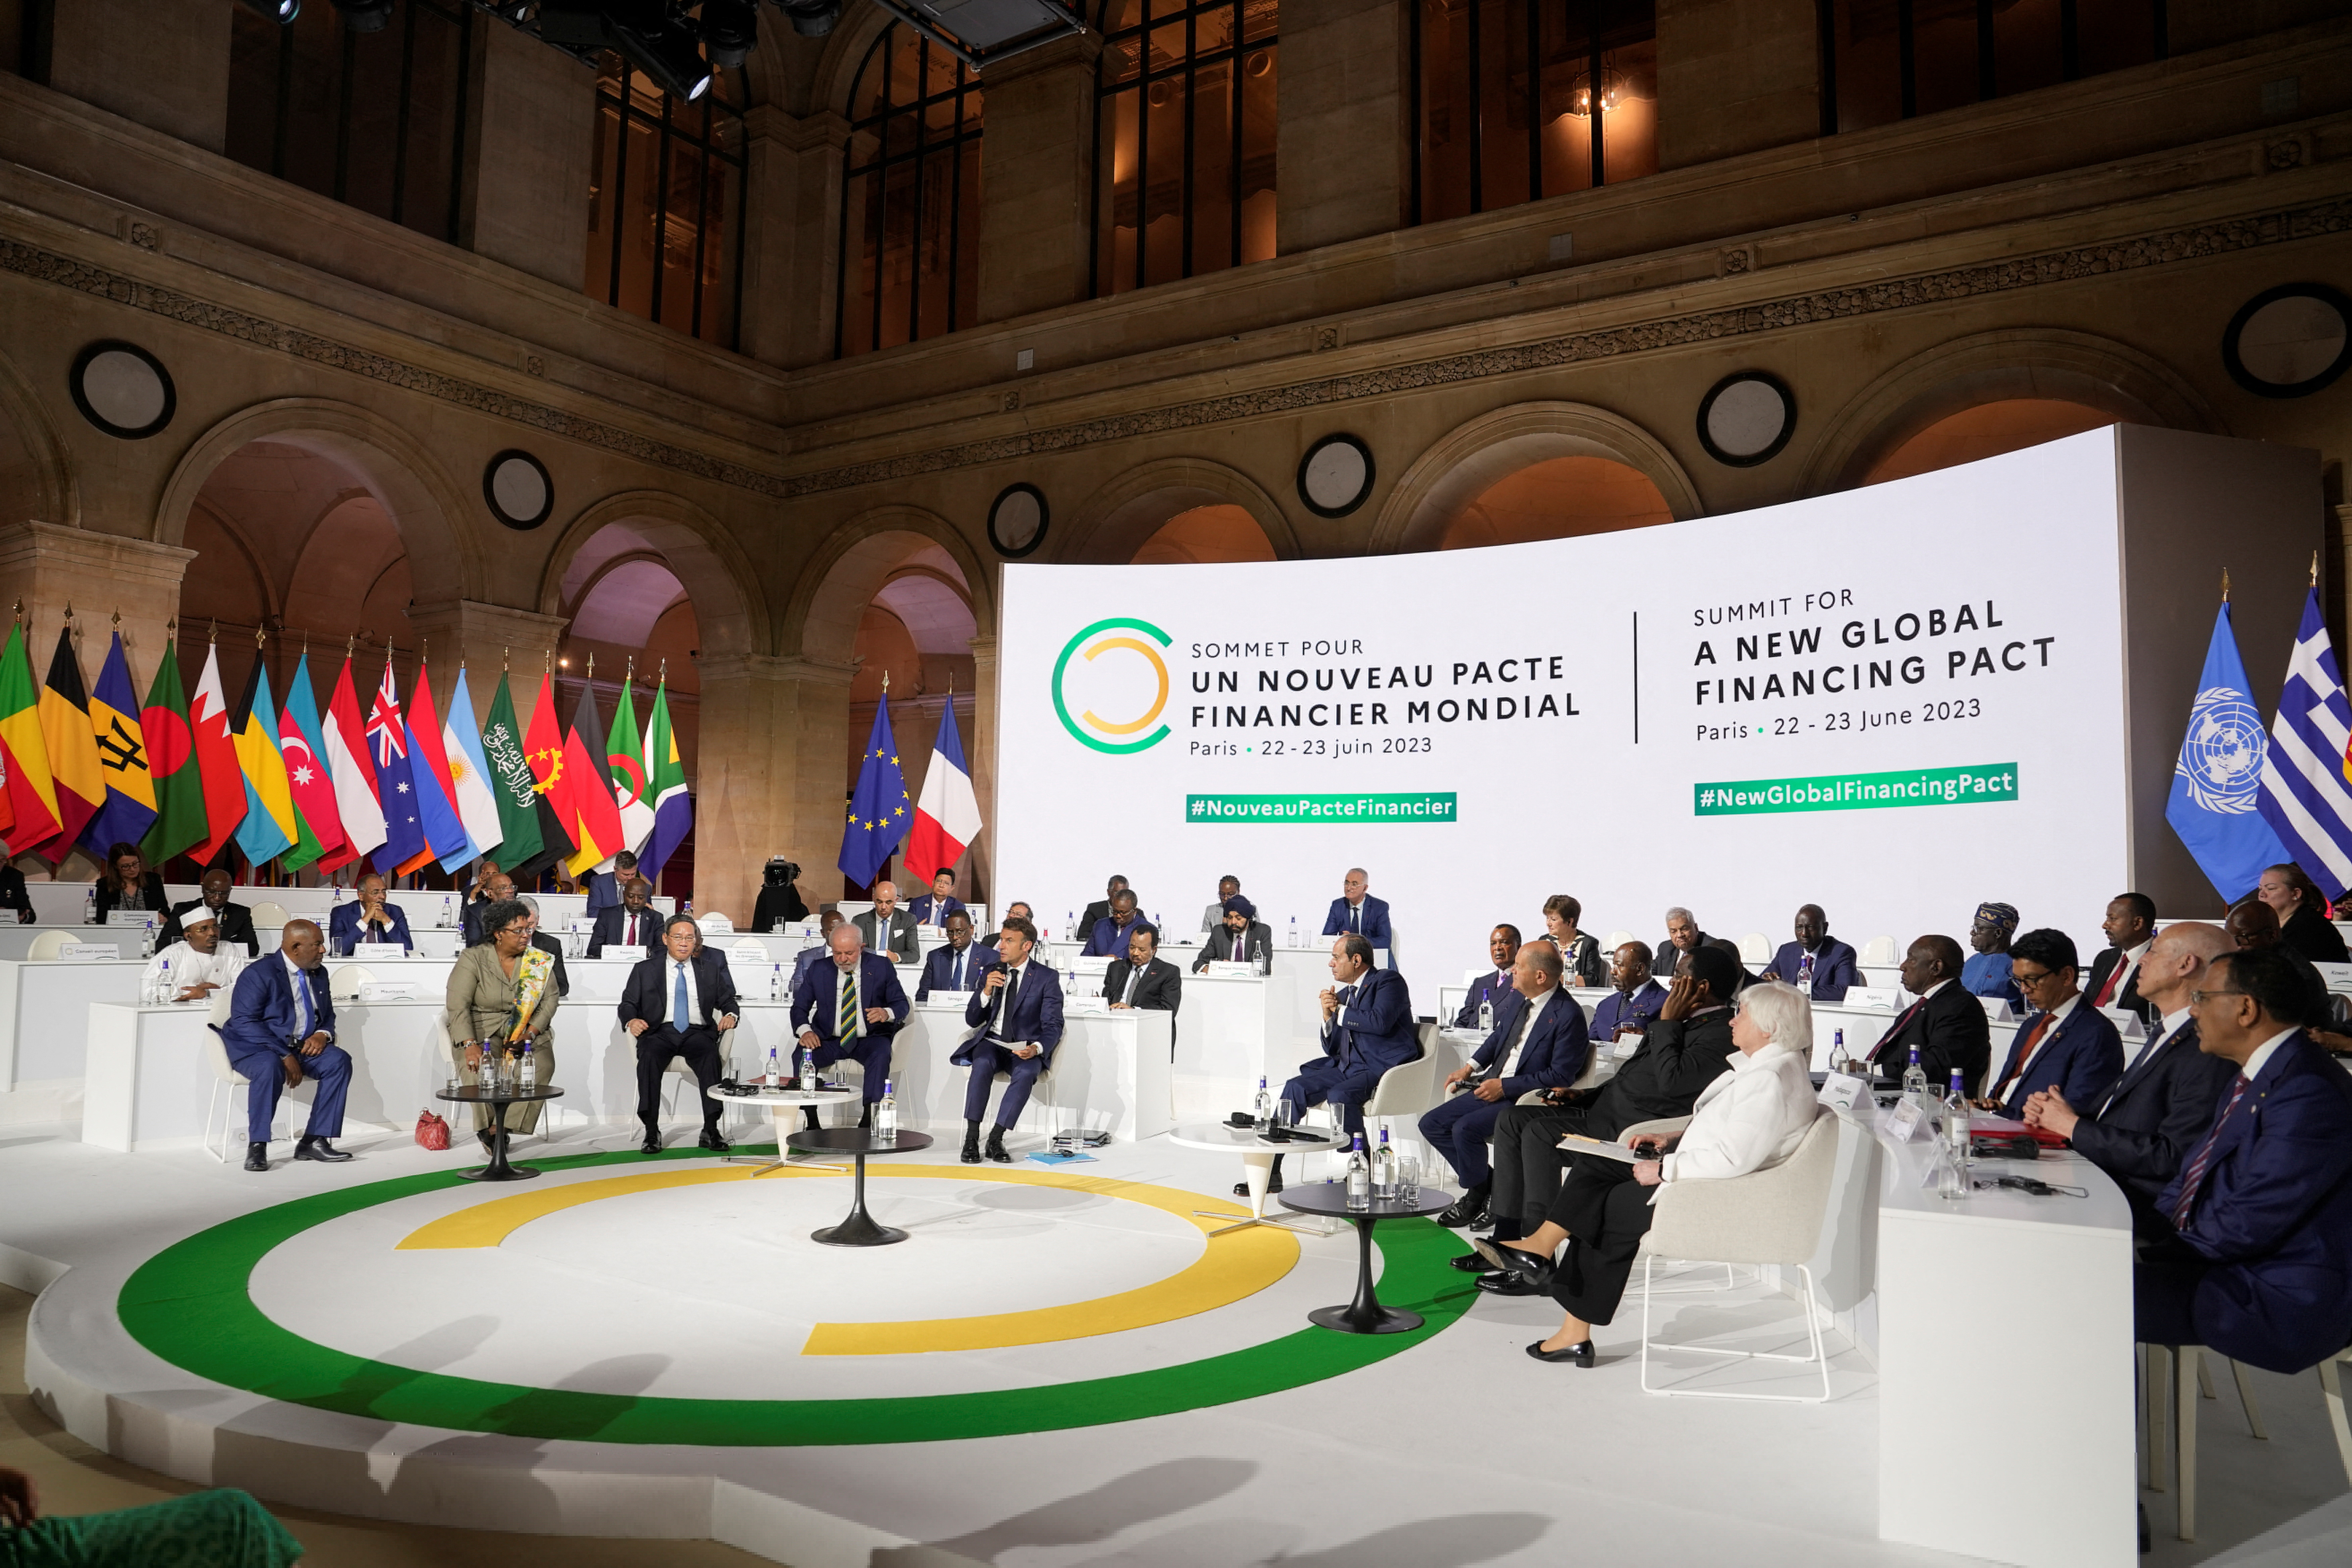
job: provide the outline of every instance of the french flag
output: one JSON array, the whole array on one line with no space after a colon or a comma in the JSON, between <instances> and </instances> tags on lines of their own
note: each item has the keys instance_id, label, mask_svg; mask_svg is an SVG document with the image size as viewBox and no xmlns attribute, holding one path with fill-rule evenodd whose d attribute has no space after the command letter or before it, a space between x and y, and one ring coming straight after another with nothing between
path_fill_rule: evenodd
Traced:
<instances>
[{"instance_id":1,"label":"french flag","mask_svg":"<svg viewBox=\"0 0 2352 1568\"><path fill-rule=\"evenodd\" d=\"M901 854L902 862L917 881L929 883L941 868L951 868L983 826L950 701L945 710L909 835Z\"/></svg>"}]
</instances>

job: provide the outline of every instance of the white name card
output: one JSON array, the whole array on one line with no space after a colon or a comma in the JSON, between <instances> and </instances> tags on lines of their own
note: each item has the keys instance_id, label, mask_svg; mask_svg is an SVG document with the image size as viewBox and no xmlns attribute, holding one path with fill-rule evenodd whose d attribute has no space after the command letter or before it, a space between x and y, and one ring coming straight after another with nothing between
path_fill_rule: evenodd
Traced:
<instances>
[{"instance_id":1,"label":"white name card","mask_svg":"<svg viewBox=\"0 0 2352 1568\"><path fill-rule=\"evenodd\" d=\"M705 934L717 933L732 934L735 929L730 917L722 913L712 913L696 918L698 927Z\"/></svg>"},{"instance_id":2,"label":"white name card","mask_svg":"<svg viewBox=\"0 0 2352 1568\"><path fill-rule=\"evenodd\" d=\"M969 991L950 991L942 989L935 989L929 994L927 1005L951 1005L960 1008L967 1005L972 993Z\"/></svg>"},{"instance_id":3,"label":"white name card","mask_svg":"<svg viewBox=\"0 0 2352 1568\"><path fill-rule=\"evenodd\" d=\"M58 956L61 961L76 962L110 961L119 960L121 956L119 945L114 943L66 943L59 948Z\"/></svg>"},{"instance_id":4,"label":"white name card","mask_svg":"<svg viewBox=\"0 0 2352 1568\"><path fill-rule=\"evenodd\" d=\"M1870 1080L1855 1076L1833 1072L1829 1074L1817 1094L1818 1102L1838 1110L1848 1111L1870 1104Z\"/></svg>"},{"instance_id":5,"label":"white name card","mask_svg":"<svg viewBox=\"0 0 2352 1568\"><path fill-rule=\"evenodd\" d=\"M602 951L602 958L606 961L643 962L648 950L643 945L628 946L608 943Z\"/></svg>"},{"instance_id":6,"label":"white name card","mask_svg":"<svg viewBox=\"0 0 2352 1568\"><path fill-rule=\"evenodd\" d=\"M2145 1026L2139 1015L2132 1010L2116 1007L2108 1007L2099 1009L2116 1027L2119 1035L2124 1042L2138 1042L2146 1039Z\"/></svg>"},{"instance_id":7,"label":"white name card","mask_svg":"<svg viewBox=\"0 0 2352 1568\"><path fill-rule=\"evenodd\" d=\"M1202 972L1210 976L1230 978L1253 978L1256 976L1256 970L1254 963L1244 961L1211 961Z\"/></svg>"},{"instance_id":8,"label":"white name card","mask_svg":"<svg viewBox=\"0 0 2352 1568\"><path fill-rule=\"evenodd\" d=\"M1925 1122L1922 1106L1917 1100L1906 1098L1887 1112L1884 1125L1886 1134L1895 1142L1904 1142L1914 1141L1928 1130Z\"/></svg>"},{"instance_id":9,"label":"white name card","mask_svg":"<svg viewBox=\"0 0 2352 1568\"><path fill-rule=\"evenodd\" d=\"M2007 1000L1998 996L1981 996L1980 1000L1990 1023L2009 1024L2017 1022L2017 1017ZM2352 969L2352 965L2346 965L2347 969Z\"/></svg>"},{"instance_id":10,"label":"white name card","mask_svg":"<svg viewBox=\"0 0 2352 1568\"><path fill-rule=\"evenodd\" d=\"M1877 1009L1892 1012L1899 1006L1900 992L1895 988L1887 988L1858 986L1848 988L1843 1003L1846 1007Z\"/></svg>"},{"instance_id":11,"label":"white name card","mask_svg":"<svg viewBox=\"0 0 2352 1568\"><path fill-rule=\"evenodd\" d=\"M358 999L363 1002L407 1001L415 999L418 994L418 985L412 982L370 981L362 984L359 989Z\"/></svg>"},{"instance_id":12,"label":"white name card","mask_svg":"<svg viewBox=\"0 0 2352 1568\"><path fill-rule=\"evenodd\" d=\"M1080 956L1074 959L1074 972L1078 974L1099 976L1105 974L1112 960L1108 954L1091 957Z\"/></svg>"},{"instance_id":13,"label":"white name card","mask_svg":"<svg viewBox=\"0 0 2352 1568\"><path fill-rule=\"evenodd\" d=\"M591 917L571 919L564 928L573 932L593 933L596 924L595 919Z\"/></svg>"},{"instance_id":14,"label":"white name card","mask_svg":"<svg viewBox=\"0 0 2352 1568\"><path fill-rule=\"evenodd\" d=\"M1097 1016L1109 1014L1110 1008L1108 1000L1099 996L1075 996L1066 998L1064 1008L1066 1016Z\"/></svg>"},{"instance_id":15,"label":"white name card","mask_svg":"<svg viewBox=\"0 0 2352 1568\"><path fill-rule=\"evenodd\" d=\"M152 910L117 909L110 911L105 923L110 927L142 927L165 918Z\"/></svg>"},{"instance_id":16,"label":"white name card","mask_svg":"<svg viewBox=\"0 0 2352 1568\"><path fill-rule=\"evenodd\" d=\"M2352 994L2352 963L2315 963L2314 967L2319 972L2329 992Z\"/></svg>"}]
</instances>

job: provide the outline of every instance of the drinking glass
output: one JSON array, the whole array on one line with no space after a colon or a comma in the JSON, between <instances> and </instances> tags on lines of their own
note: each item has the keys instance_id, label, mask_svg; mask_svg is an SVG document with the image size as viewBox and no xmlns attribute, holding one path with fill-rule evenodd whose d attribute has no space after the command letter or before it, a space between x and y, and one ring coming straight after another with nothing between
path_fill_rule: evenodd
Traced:
<instances>
[{"instance_id":1,"label":"drinking glass","mask_svg":"<svg viewBox=\"0 0 2352 1568\"><path fill-rule=\"evenodd\" d=\"M1417 1201L1421 1167L1418 1156L1410 1152L1400 1155L1397 1163L1397 1197L1400 1202L1410 1205Z\"/></svg>"},{"instance_id":2,"label":"drinking glass","mask_svg":"<svg viewBox=\"0 0 2352 1568\"><path fill-rule=\"evenodd\" d=\"M1276 1125L1284 1130L1297 1127L1300 1109L1297 1102L1286 1098L1280 1101L1276 1112Z\"/></svg>"}]
</instances>

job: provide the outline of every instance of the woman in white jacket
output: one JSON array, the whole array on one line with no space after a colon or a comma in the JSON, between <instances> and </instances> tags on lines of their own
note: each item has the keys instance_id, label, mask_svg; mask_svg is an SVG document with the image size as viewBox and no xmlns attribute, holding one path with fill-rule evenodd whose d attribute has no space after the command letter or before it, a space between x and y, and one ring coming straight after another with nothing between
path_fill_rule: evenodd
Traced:
<instances>
[{"instance_id":1,"label":"woman in white jacket","mask_svg":"<svg viewBox=\"0 0 2352 1568\"><path fill-rule=\"evenodd\" d=\"M1795 987L1771 981L1745 990L1731 1032L1738 1051L1728 1058L1733 1070L1715 1079L1699 1096L1685 1131L1662 1143L1652 1135L1627 1134L1626 1145L1661 1157L1630 1164L1598 1157L1579 1157L1571 1165L1562 1200L1576 1215L1568 1228L1548 1222L1524 1240L1477 1244L1487 1258L1548 1287L1567 1310L1559 1331L1527 1348L1535 1359L1593 1366L1591 1328L1611 1322L1652 1219L1657 1187L1666 1184L1736 1177L1780 1163L1797 1149L1819 1108L1809 1073L1811 1041L1811 1004ZM1568 1256L1554 1268L1552 1257L1563 1241L1570 1242ZM1580 1185L1583 1201L1565 1203Z\"/></svg>"}]
</instances>

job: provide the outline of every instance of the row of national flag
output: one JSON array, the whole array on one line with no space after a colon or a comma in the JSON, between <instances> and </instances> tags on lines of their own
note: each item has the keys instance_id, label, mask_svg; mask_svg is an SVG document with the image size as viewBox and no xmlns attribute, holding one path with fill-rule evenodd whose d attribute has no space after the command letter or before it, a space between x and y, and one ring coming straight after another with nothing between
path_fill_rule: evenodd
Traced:
<instances>
[{"instance_id":1,"label":"row of national flag","mask_svg":"<svg viewBox=\"0 0 2352 1568\"><path fill-rule=\"evenodd\" d=\"M226 700L215 647L210 647L192 700L184 690L175 646L167 645L143 706L136 697L120 634L115 634L95 688L86 690L68 628L61 629L45 681L36 685L22 625L16 625L0 652L0 831L9 856L37 852L56 865L79 846L101 859L113 843L135 843L152 865L182 854L208 866L233 845L250 865L331 872L362 858L384 875L408 874L436 864L449 871L488 855L520 879L559 863L575 879L635 849L642 875L655 878L691 826L691 807L664 683L658 685L640 731L631 682L625 682L609 736L586 686L568 729L557 720L551 678L544 674L528 730L520 723L507 677L502 673L487 723L478 730L463 666L437 707L427 668L420 661L404 709L389 655L364 708L348 656L321 708L304 653L279 703L258 656L234 703Z\"/></svg>"},{"instance_id":2,"label":"row of national flag","mask_svg":"<svg viewBox=\"0 0 2352 1568\"><path fill-rule=\"evenodd\" d=\"M2231 902L2252 891L2269 865L2297 863L2331 902L2352 891L2352 707L2330 644L2316 586L2316 564L2272 725L2265 736L2239 652L2226 597L2218 613L2176 769L2166 816L2217 890Z\"/></svg>"}]
</instances>

